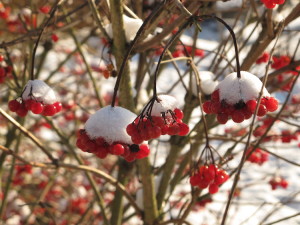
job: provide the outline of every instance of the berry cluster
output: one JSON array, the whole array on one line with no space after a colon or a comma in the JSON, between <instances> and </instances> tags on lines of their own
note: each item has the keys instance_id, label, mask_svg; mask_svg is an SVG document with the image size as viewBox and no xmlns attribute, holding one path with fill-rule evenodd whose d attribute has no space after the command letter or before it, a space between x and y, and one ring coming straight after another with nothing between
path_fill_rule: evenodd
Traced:
<instances>
[{"instance_id":1,"label":"berry cluster","mask_svg":"<svg viewBox=\"0 0 300 225\"><path fill-rule=\"evenodd\" d=\"M232 104L227 103L225 99L220 100L219 90L217 89L212 93L211 97L211 101L204 102L203 107L204 112L208 114L217 114L217 119L220 124L225 124L231 118L234 122L239 123L243 122L245 120L249 119L254 114L258 100L252 99L245 102L241 99L238 103ZM262 117L268 112L273 112L277 110L278 106L278 101L273 97L262 97L258 110L257 116Z\"/></svg>"},{"instance_id":2,"label":"berry cluster","mask_svg":"<svg viewBox=\"0 0 300 225\"><path fill-rule=\"evenodd\" d=\"M210 194L214 194L218 192L219 188L220 184L221 185L228 180L229 176L226 171L223 170L218 168L215 164L212 164L208 165L202 165L199 169L194 175L190 177L190 184L193 186L197 186L202 189L209 187L209 190L208 188Z\"/></svg>"},{"instance_id":3,"label":"berry cluster","mask_svg":"<svg viewBox=\"0 0 300 225\"><path fill-rule=\"evenodd\" d=\"M105 139L101 137L95 138L97 139L92 139L89 137L84 129L80 129L77 135L77 141L76 143L77 147L81 149L82 151L95 154L98 157L103 159L104 158L109 154L120 156L122 156L126 161L131 162L135 160L136 159L140 159L148 156L150 152L149 146L146 144L136 145L138 144L125 144L121 142L114 142L111 144L105 141Z\"/></svg>"},{"instance_id":4,"label":"berry cluster","mask_svg":"<svg viewBox=\"0 0 300 225\"><path fill-rule=\"evenodd\" d=\"M48 85L42 81L38 80L30 80L26 85L23 91L21 96L17 99L9 101L8 106L10 111L15 112L21 117L27 116L28 111L31 111L35 114L41 114L45 116L52 116L61 111L62 105L57 99L56 95L52 89Z\"/></svg>"},{"instance_id":5,"label":"berry cluster","mask_svg":"<svg viewBox=\"0 0 300 225\"><path fill-rule=\"evenodd\" d=\"M45 116L52 116L61 111L62 107L62 105L60 102L56 102L52 104L42 104L44 103L33 99L29 99L25 100L21 99L21 100L16 99L14 100L9 101L8 106L10 111L15 112L16 112L18 116L23 117L27 116L28 111L32 111L32 113L37 114L41 114Z\"/></svg>"},{"instance_id":6,"label":"berry cluster","mask_svg":"<svg viewBox=\"0 0 300 225\"><path fill-rule=\"evenodd\" d=\"M262 3L269 9L273 9L277 4L279 5L284 3L286 1L284 0L261 0Z\"/></svg>"},{"instance_id":7,"label":"berry cluster","mask_svg":"<svg viewBox=\"0 0 300 225\"><path fill-rule=\"evenodd\" d=\"M277 188L278 186L284 188L285 190L288 186L288 183L284 178L280 176L277 176L273 178L269 181L269 183L271 186L272 190L278 189Z\"/></svg>"},{"instance_id":8,"label":"berry cluster","mask_svg":"<svg viewBox=\"0 0 300 225\"><path fill-rule=\"evenodd\" d=\"M250 163L255 163L259 165L261 165L265 162L268 161L269 155L268 153L264 151L259 148L257 148L250 154L252 155L249 155L252 150L252 148L249 148L247 151L247 161L252 162Z\"/></svg>"},{"instance_id":9,"label":"berry cluster","mask_svg":"<svg viewBox=\"0 0 300 225\"><path fill-rule=\"evenodd\" d=\"M282 143L289 143L293 140L298 140L297 136L298 135L290 132L292 131L288 130L282 130L281 133L281 139Z\"/></svg>"},{"instance_id":10,"label":"berry cluster","mask_svg":"<svg viewBox=\"0 0 300 225\"><path fill-rule=\"evenodd\" d=\"M129 124L126 129L127 132L131 137L132 142L136 144L140 144L144 141L146 141L160 137L162 135L177 135L184 136L188 134L189 130L189 126L181 121L184 115L180 109L176 108L172 111L168 109L167 113L162 113L162 116L148 116L142 117L140 116L136 118L134 122Z\"/></svg>"}]
</instances>

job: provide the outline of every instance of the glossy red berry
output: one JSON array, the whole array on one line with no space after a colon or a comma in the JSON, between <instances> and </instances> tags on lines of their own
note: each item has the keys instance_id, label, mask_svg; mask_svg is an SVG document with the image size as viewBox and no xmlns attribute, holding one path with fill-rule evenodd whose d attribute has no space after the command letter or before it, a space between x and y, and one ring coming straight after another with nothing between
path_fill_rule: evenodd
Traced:
<instances>
[{"instance_id":1,"label":"glossy red berry","mask_svg":"<svg viewBox=\"0 0 300 225\"><path fill-rule=\"evenodd\" d=\"M17 115L21 117L25 117L27 115L28 111L25 106L25 104L21 104L17 111L16 110Z\"/></svg>"},{"instance_id":2,"label":"glossy red berry","mask_svg":"<svg viewBox=\"0 0 300 225\"><path fill-rule=\"evenodd\" d=\"M265 105L261 104L260 104L258 109L257 116L261 117L265 115L266 115L267 111L267 109Z\"/></svg>"},{"instance_id":3,"label":"glossy red berry","mask_svg":"<svg viewBox=\"0 0 300 225\"><path fill-rule=\"evenodd\" d=\"M139 159L143 158L148 156L150 152L149 146L146 144L142 144L138 147L140 148L138 152L136 154L136 158Z\"/></svg>"},{"instance_id":4,"label":"glossy red berry","mask_svg":"<svg viewBox=\"0 0 300 225\"><path fill-rule=\"evenodd\" d=\"M56 113L60 112L62 109L62 104L60 102L56 102L52 105L54 105L56 109Z\"/></svg>"},{"instance_id":5,"label":"glossy red berry","mask_svg":"<svg viewBox=\"0 0 300 225\"><path fill-rule=\"evenodd\" d=\"M178 135L180 136L184 136L188 134L189 132L189 126L187 124L183 123L179 123L178 126L179 124L179 131Z\"/></svg>"},{"instance_id":6,"label":"glossy red berry","mask_svg":"<svg viewBox=\"0 0 300 225\"><path fill-rule=\"evenodd\" d=\"M183 119L184 115L182 111L183 110L181 110L177 108L175 109L174 110L175 115L178 119L182 120L180 119Z\"/></svg>"},{"instance_id":7,"label":"glossy red berry","mask_svg":"<svg viewBox=\"0 0 300 225\"><path fill-rule=\"evenodd\" d=\"M215 90L211 95L211 101L215 102L219 102L220 101L219 90Z\"/></svg>"},{"instance_id":8,"label":"glossy red berry","mask_svg":"<svg viewBox=\"0 0 300 225\"><path fill-rule=\"evenodd\" d=\"M277 110L278 106L278 102L275 98L271 97L267 99L266 100L265 105L267 109L269 112L273 112Z\"/></svg>"},{"instance_id":9,"label":"glossy red berry","mask_svg":"<svg viewBox=\"0 0 300 225\"><path fill-rule=\"evenodd\" d=\"M52 116L56 114L56 107L54 105L50 104L49 105L45 105L44 108L43 115L46 116Z\"/></svg>"},{"instance_id":10,"label":"glossy red berry","mask_svg":"<svg viewBox=\"0 0 300 225\"><path fill-rule=\"evenodd\" d=\"M241 110L235 110L232 114L232 120L237 123L239 123L243 122L245 118L244 115Z\"/></svg>"},{"instance_id":11,"label":"glossy red berry","mask_svg":"<svg viewBox=\"0 0 300 225\"><path fill-rule=\"evenodd\" d=\"M210 194L214 194L218 192L219 188L218 185L217 185L213 183L209 185L209 192Z\"/></svg>"},{"instance_id":12,"label":"glossy red berry","mask_svg":"<svg viewBox=\"0 0 300 225\"><path fill-rule=\"evenodd\" d=\"M43 112L44 108L43 104L39 102L33 102L31 105L31 111L35 114L41 114Z\"/></svg>"},{"instance_id":13,"label":"glossy red berry","mask_svg":"<svg viewBox=\"0 0 300 225\"><path fill-rule=\"evenodd\" d=\"M112 147L112 154L117 155L122 155L124 152L124 146L120 144L114 144Z\"/></svg>"},{"instance_id":14,"label":"glossy red berry","mask_svg":"<svg viewBox=\"0 0 300 225\"><path fill-rule=\"evenodd\" d=\"M212 102L211 101L207 101L203 103L203 111L208 114L211 114L212 112L211 108L212 104Z\"/></svg>"},{"instance_id":15,"label":"glossy red berry","mask_svg":"<svg viewBox=\"0 0 300 225\"><path fill-rule=\"evenodd\" d=\"M248 101L247 101L246 105L248 110L252 113L254 113L256 108L257 102L256 100L250 100Z\"/></svg>"},{"instance_id":16,"label":"glossy red berry","mask_svg":"<svg viewBox=\"0 0 300 225\"><path fill-rule=\"evenodd\" d=\"M32 105L36 102L32 99L28 99L25 101L25 105L27 109L27 110L31 110Z\"/></svg>"}]
</instances>

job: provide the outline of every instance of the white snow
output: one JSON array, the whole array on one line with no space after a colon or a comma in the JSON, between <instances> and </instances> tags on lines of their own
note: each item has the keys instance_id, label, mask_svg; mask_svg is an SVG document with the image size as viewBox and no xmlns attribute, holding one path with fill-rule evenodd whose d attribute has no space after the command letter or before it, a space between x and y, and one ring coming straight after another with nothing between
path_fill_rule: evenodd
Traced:
<instances>
[{"instance_id":1,"label":"white snow","mask_svg":"<svg viewBox=\"0 0 300 225\"><path fill-rule=\"evenodd\" d=\"M167 112L169 110L174 110L177 106L178 104L176 98L173 97L169 95L158 95L158 97L161 101L159 102L155 101L155 102L152 109L151 115L154 116L161 116L161 113Z\"/></svg>"},{"instance_id":2,"label":"white snow","mask_svg":"<svg viewBox=\"0 0 300 225\"><path fill-rule=\"evenodd\" d=\"M127 134L126 129L127 125L133 122L137 115L124 108L115 106L117 107L106 106L106 107L100 109L88 119L85 125L85 129L88 135L92 140L99 137L103 137L107 143L111 144L114 142L120 142L130 144L132 144L131 137Z\"/></svg>"},{"instance_id":3,"label":"white snow","mask_svg":"<svg viewBox=\"0 0 300 225\"><path fill-rule=\"evenodd\" d=\"M262 85L262 83L258 77L250 73L245 71L241 71L241 79L237 78L237 74L238 73L234 72L226 76L224 80L220 82L216 89L219 89L220 95L220 100L224 100L229 104L233 104L238 103L242 99L245 103L249 100L258 98ZM269 92L264 88L263 91L263 96L270 96Z\"/></svg>"},{"instance_id":4,"label":"white snow","mask_svg":"<svg viewBox=\"0 0 300 225\"><path fill-rule=\"evenodd\" d=\"M32 94L35 99L40 102L42 102L45 104L52 104L58 101L57 97L55 93L52 88L51 88L44 82L40 80L29 80L24 89L24 91L22 95L22 99L25 100L30 99L30 94Z\"/></svg>"},{"instance_id":5,"label":"white snow","mask_svg":"<svg viewBox=\"0 0 300 225\"><path fill-rule=\"evenodd\" d=\"M212 72L208 71L199 71L199 74L201 82L201 90L202 90L204 94L208 95L212 93L215 89L218 84L218 81L215 81L213 80L215 76ZM192 92L196 97L197 95L197 85L195 76L193 76L192 83Z\"/></svg>"},{"instance_id":6,"label":"white snow","mask_svg":"<svg viewBox=\"0 0 300 225\"><path fill-rule=\"evenodd\" d=\"M144 22L140 19L137 19L131 18L125 15L123 15L123 19L124 27L125 32L126 42L129 42L128 43L134 39L137 32L143 23ZM105 29L110 38L113 38L112 24L109 24L105 26Z\"/></svg>"}]
</instances>

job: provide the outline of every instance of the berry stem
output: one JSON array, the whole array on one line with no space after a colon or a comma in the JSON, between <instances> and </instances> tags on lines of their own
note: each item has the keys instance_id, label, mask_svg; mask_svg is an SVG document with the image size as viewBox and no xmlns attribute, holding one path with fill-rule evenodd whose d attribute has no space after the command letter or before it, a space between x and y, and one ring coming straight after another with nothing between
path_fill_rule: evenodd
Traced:
<instances>
[{"instance_id":1,"label":"berry stem","mask_svg":"<svg viewBox=\"0 0 300 225\"><path fill-rule=\"evenodd\" d=\"M153 89L153 97L157 96L157 91L156 87L157 77L160 67L161 62L165 54L165 53L176 39L177 39L186 28L193 23L194 19L194 16L190 16L186 23L182 25L176 33L169 41L164 48L161 54L157 63L157 66L154 74Z\"/></svg>"},{"instance_id":2,"label":"berry stem","mask_svg":"<svg viewBox=\"0 0 300 225\"><path fill-rule=\"evenodd\" d=\"M33 80L34 80L34 71L35 57L38 45L43 33L45 29L48 25L52 18L53 18L56 11L59 6L60 5L61 5L64 0L58 0L54 6L52 8L50 12L49 17L42 26L41 31L37 39L33 49L32 55L31 68L30 79Z\"/></svg>"},{"instance_id":3,"label":"berry stem","mask_svg":"<svg viewBox=\"0 0 300 225\"><path fill-rule=\"evenodd\" d=\"M241 69L239 59L239 53L238 49L237 40L234 32L230 26L222 19L214 15L200 15L202 16L198 17L200 20L213 18L217 20L219 22L223 24L230 33L232 37L235 50L236 65L237 75L238 78L241 78Z\"/></svg>"},{"instance_id":4,"label":"berry stem","mask_svg":"<svg viewBox=\"0 0 300 225\"><path fill-rule=\"evenodd\" d=\"M114 107L115 105L116 98L117 94L119 88L122 75L129 57L135 45L143 32L148 25L149 22L153 19L163 6L164 6L165 2L164 1L154 9L151 14L147 17L142 25L137 32L137 33L134 39L131 43L125 55L119 70L117 76L116 84L115 84L113 97L112 100L111 107Z\"/></svg>"}]
</instances>

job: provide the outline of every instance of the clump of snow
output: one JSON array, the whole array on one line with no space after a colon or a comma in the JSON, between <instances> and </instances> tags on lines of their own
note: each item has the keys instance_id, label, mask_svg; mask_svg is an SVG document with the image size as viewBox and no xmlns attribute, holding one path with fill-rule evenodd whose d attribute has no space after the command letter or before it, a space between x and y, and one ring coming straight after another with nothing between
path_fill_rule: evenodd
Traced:
<instances>
[{"instance_id":1,"label":"clump of snow","mask_svg":"<svg viewBox=\"0 0 300 225\"><path fill-rule=\"evenodd\" d=\"M199 71L199 74L201 82L201 90L202 90L204 94L209 95L213 92L218 84L218 81L214 81L214 77L215 77L213 73L209 71ZM191 87L193 95L197 96L198 95L197 90L197 84L195 76L194 75L192 81L192 85Z\"/></svg>"},{"instance_id":2,"label":"clump of snow","mask_svg":"<svg viewBox=\"0 0 300 225\"><path fill-rule=\"evenodd\" d=\"M241 99L245 102L252 99L257 99L259 95L262 85L262 83L258 77L250 73L245 71L241 71L241 79L237 78L237 74L238 73L234 72L226 76L224 80L220 82L216 89L219 89L220 96L220 100L225 100L227 103L232 104L238 103ZM263 91L263 96L266 97L270 96L269 92L264 88Z\"/></svg>"},{"instance_id":3,"label":"clump of snow","mask_svg":"<svg viewBox=\"0 0 300 225\"><path fill-rule=\"evenodd\" d=\"M126 41L127 42L129 43L131 41L135 38L137 32L143 23L144 22L140 19L137 19L131 18L125 15L123 15L123 20L125 33ZM110 24L109 24L105 26L105 29L110 38L114 38L113 37L112 25Z\"/></svg>"},{"instance_id":4,"label":"clump of snow","mask_svg":"<svg viewBox=\"0 0 300 225\"><path fill-rule=\"evenodd\" d=\"M176 99L176 98L173 97L169 95L158 95L158 100L159 98L160 102L155 101L152 110L151 115L154 116L161 116L161 113L165 113L169 110L173 110L172 111L177 107L178 103Z\"/></svg>"},{"instance_id":5,"label":"clump of snow","mask_svg":"<svg viewBox=\"0 0 300 225\"><path fill-rule=\"evenodd\" d=\"M100 109L93 115L88 119L85 125L85 129L87 134L91 139L95 139L99 137L104 138L107 143L111 144L114 142L121 142L127 144L132 144L131 137L127 134L126 129L127 125L133 122L137 116L137 115L124 108L120 107L115 107L107 106Z\"/></svg>"},{"instance_id":6,"label":"clump of snow","mask_svg":"<svg viewBox=\"0 0 300 225\"><path fill-rule=\"evenodd\" d=\"M29 80L25 87L21 97L22 97L23 100L31 99L31 96L33 96L37 101L42 102L45 104L52 104L58 101L57 97L55 93L52 88L51 88L44 82L40 80Z\"/></svg>"}]
</instances>

